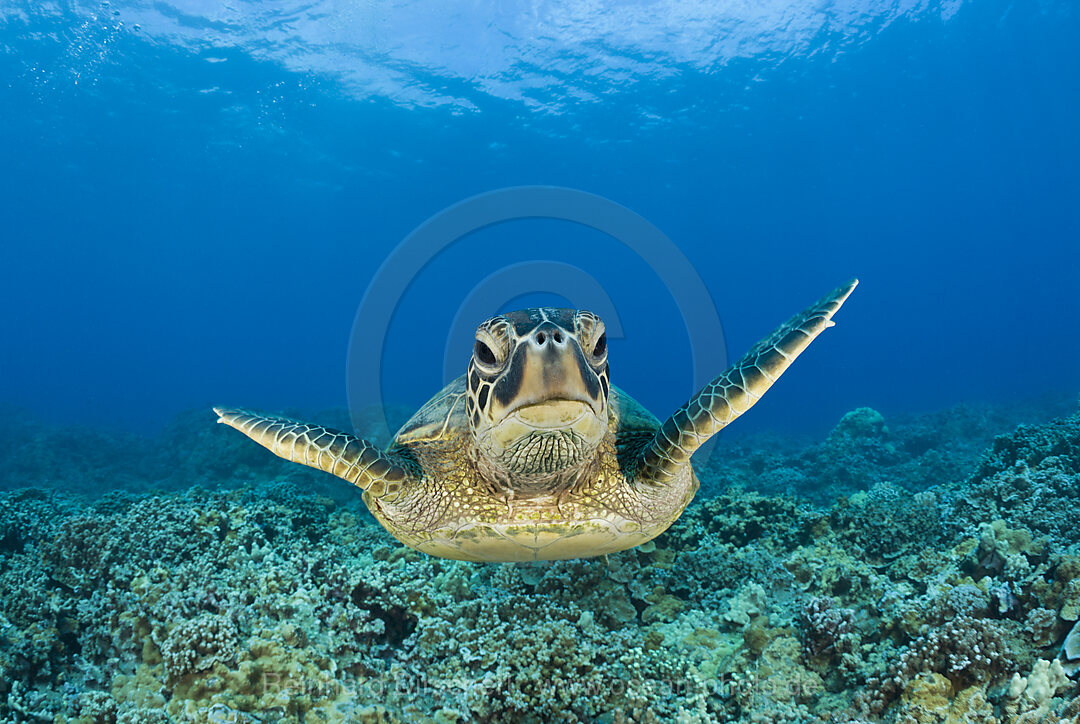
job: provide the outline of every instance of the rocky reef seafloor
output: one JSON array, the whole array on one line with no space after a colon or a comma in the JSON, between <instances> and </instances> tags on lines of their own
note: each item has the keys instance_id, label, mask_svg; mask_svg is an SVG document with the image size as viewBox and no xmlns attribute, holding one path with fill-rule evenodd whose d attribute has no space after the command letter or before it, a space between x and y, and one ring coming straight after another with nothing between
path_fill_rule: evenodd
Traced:
<instances>
[{"instance_id":1,"label":"rocky reef seafloor","mask_svg":"<svg viewBox=\"0 0 1080 724\"><path fill-rule=\"evenodd\" d=\"M372 522L354 490L330 477L283 463L202 415L186 416L154 441L26 424L7 430L0 464L0 720L7 722L573 722L759 722L1080 722L1080 412L1008 431L991 411L960 408L929 416L893 422L866 408L850 412L827 438L802 446L768 440L723 442L701 470L704 492L670 530L647 546L605 558L526 565L461 563L431 558L404 548ZM128 489L93 495L108 480Z\"/></svg>"}]
</instances>

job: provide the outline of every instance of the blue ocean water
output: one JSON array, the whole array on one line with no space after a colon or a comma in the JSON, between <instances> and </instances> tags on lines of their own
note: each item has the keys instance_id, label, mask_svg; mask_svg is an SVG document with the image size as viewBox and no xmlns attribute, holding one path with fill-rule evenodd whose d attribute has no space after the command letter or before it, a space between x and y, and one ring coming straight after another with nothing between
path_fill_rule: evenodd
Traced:
<instances>
[{"instance_id":1,"label":"blue ocean water","mask_svg":"<svg viewBox=\"0 0 1080 724\"><path fill-rule=\"evenodd\" d=\"M711 722L1076 721L1080 714L1080 209L1080 16L1072 0L820 0L437 3L399 0L122 0L0 1L0 722ZM662 419L780 323L853 276L862 280L828 329L754 408L692 469L661 463L640 430L611 432L584 411L561 438L545 429L492 463L493 444L423 442L381 457L361 443L321 435L308 446L239 412L225 421L283 453L315 457L354 483L278 459L214 418L210 405L242 406L359 430L378 439L376 403L397 421L466 369L474 326L493 313L541 303L589 306L607 317L611 379ZM604 384L600 358L590 357L593 390Z\"/></svg>"},{"instance_id":2,"label":"blue ocean water","mask_svg":"<svg viewBox=\"0 0 1080 724\"><path fill-rule=\"evenodd\" d=\"M817 431L861 404L889 413L940 409L956 403L1074 394L1080 386L1080 174L1079 20L1070 1L835 2L433 5L421 3L0 2L0 225L3 235L0 399L46 419L154 431L182 410L224 402L266 409L339 407L347 404L347 356L358 305L381 264L408 233L442 210L477 194L520 185L554 185L599 194L643 216L676 244L701 276L723 323L723 341L692 339L673 297L647 260L600 232L556 220L526 220L494 226L467 236L425 265L401 299L388 334L370 343L383 350L385 399L418 406L444 382L444 353L455 314L480 281L516 263L545 260L575 265L608 291L625 331L611 346L613 380L663 417L692 393L691 349L707 342L733 360L778 323L850 276L863 281L832 330L741 425ZM561 300L541 294L496 305Z\"/></svg>"}]
</instances>

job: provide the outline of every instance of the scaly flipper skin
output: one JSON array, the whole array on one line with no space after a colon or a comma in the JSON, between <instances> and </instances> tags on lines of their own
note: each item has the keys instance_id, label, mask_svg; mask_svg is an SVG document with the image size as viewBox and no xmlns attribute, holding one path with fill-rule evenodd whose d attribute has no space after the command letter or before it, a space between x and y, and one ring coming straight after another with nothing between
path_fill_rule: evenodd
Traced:
<instances>
[{"instance_id":1,"label":"scaly flipper skin","mask_svg":"<svg viewBox=\"0 0 1080 724\"><path fill-rule=\"evenodd\" d=\"M264 415L246 410L215 407L220 422L237 429L278 456L291 461L319 469L351 482L374 498L397 497L407 483L415 478L407 463L379 450L374 444L346 433L286 418Z\"/></svg>"},{"instance_id":2,"label":"scaly flipper skin","mask_svg":"<svg viewBox=\"0 0 1080 724\"><path fill-rule=\"evenodd\" d=\"M782 325L766 338L757 343L740 361L712 381L671 416L661 427L643 450L634 481L646 485L663 485L672 481L687 466L693 453L710 438L754 405L793 362L823 330L834 324L831 319L857 285L858 280L851 280Z\"/></svg>"}]
</instances>

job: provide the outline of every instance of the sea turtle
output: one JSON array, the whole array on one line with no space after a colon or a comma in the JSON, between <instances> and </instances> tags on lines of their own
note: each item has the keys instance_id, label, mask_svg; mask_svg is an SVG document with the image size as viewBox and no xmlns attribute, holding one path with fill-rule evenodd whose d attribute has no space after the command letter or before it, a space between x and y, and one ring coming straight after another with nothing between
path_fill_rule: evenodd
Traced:
<instances>
[{"instance_id":1,"label":"sea turtle","mask_svg":"<svg viewBox=\"0 0 1080 724\"><path fill-rule=\"evenodd\" d=\"M379 522L403 544L434 556L473 561L525 561L590 557L627 549L647 542L671 526L689 503L700 485L689 460L696 449L734 419L749 409L824 328L858 283L853 279L785 323L662 423L628 395L610 383L604 322L588 311L539 307L495 316L479 326L467 373L449 384L407 421L386 450L353 435L294 420L237 409L214 408L220 419L283 458L329 472L363 489L363 499Z\"/></svg>"}]
</instances>

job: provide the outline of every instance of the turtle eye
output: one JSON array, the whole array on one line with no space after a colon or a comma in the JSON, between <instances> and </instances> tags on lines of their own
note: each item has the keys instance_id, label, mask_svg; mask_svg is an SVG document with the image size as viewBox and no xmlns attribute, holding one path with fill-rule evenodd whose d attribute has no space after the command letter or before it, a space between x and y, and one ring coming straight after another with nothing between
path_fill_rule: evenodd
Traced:
<instances>
[{"instance_id":1,"label":"turtle eye","mask_svg":"<svg viewBox=\"0 0 1080 724\"><path fill-rule=\"evenodd\" d=\"M478 362L487 367L495 367L497 364L497 359L494 353L486 343L480 340L477 340L474 347L474 356Z\"/></svg>"},{"instance_id":2,"label":"turtle eye","mask_svg":"<svg viewBox=\"0 0 1080 724\"><path fill-rule=\"evenodd\" d=\"M600 359L607 353L607 342L606 331L598 337L593 346L592 355L595 359Z\"/></svg>"}]
</instances>

